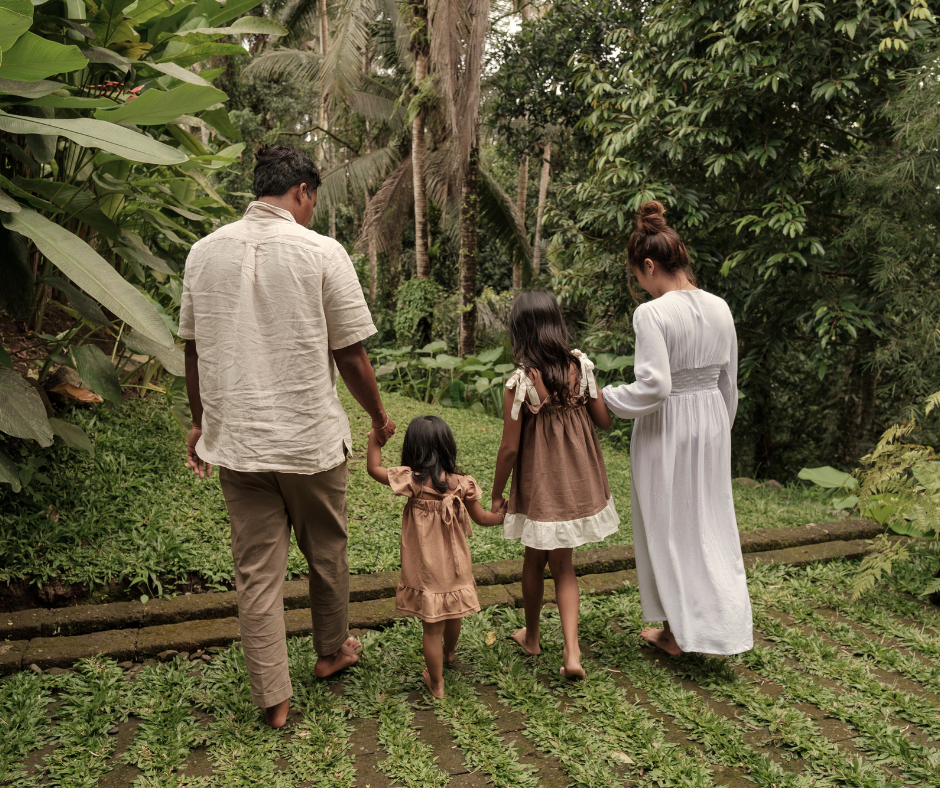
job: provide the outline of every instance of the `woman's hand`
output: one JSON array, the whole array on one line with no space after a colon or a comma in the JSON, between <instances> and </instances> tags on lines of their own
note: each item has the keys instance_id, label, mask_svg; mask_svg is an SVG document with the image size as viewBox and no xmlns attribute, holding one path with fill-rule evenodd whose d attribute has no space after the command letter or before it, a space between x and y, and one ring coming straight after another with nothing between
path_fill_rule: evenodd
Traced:
<instances>
[{"instance_id":1,"label":"woman's hand","mask_svg":"<svg viewBox=\"0 0 940 788\"><path fill-rule=\"evenodd\" d=\"M491 512L505 514L508 509L508 501L502 496L496 496L492 498Z\"/></svg>"}]
</instances>

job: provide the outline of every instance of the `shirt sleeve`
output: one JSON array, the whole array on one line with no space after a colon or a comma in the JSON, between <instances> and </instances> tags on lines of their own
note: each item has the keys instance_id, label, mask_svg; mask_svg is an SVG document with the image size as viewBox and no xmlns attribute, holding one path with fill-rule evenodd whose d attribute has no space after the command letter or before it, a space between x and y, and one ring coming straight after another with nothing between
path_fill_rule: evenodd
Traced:
<instances>
[{"instance_id":1,"label":"shirt sleeve","mask_svg":"<svg viewBox=\"0 0 940 788\"><path fill-rule=\"evenodd\" d=\"M738 404L737 371L738 363L738 352L736 332L732 329L729 364L720 370L718 381L718 387L725 401L728 413L730 426L733 426Z\"/></svg>"},{"instance_id":2,"label":"shirt sleeve","mask_svg":"<svg viewBox=\"0 0 940 788\"><path fill-rule=\"evenodd\" d=\"M323 305L327 323L329 349L336 350L348 347L376 333L377 329L374 325L353 264L344 248L337 243L335 252L327 261L323 271Z\"/></svg>"},{"instance_id":3,"label":"shirt sleeve","mask_svg":"<svg viewBox=\"0 0 940 788\"><path fill-rule=\"evenodd\" d=\"M603 390L605 403L614 414L622 418L634 418L654 413L662 407L671 392L671 375L668 353L663 332L650 310L641 305L634 313L633 323L636 336L635 365L635 383L618 386L606 386Z\"/></svg>"},{"instance_id":4,"label":"shirt sleeve","mask_svg":"<svg viewBox=\"0 0 940 788\"><path fill-rule=\"evenodd\" d=\"M400 466L387 469L389 484L395 494L413 498L414 492L414 485L413 472L411 468L406 466Z\"/></svg>"},{"instance_id":5,"label":"shirt sleeve","mask_svg":"<svg viewBox=\"0 0 940 788\"><path fill-rule=\"evenodd\" d=\"M476 501L481 500L483 496L482 491L475 479L467 474L462 480L462 487L463 491L462 496L462 501Z\"/></svg>"},{"instance_id":6,"label":"shirt sleeve","mask_svg":"<svg viewBox=\"0 0 940 788\"><path fill-rule=\"evenodd\" d=\"M195 322L191 291L190 287L189 264L193 256L192 249L187 259L187 264L184 273L183 286L181 300L180 314L178 335L181 339L188 340L193 340L196 338L195 331Z\"/></svg>"}]
</instances>

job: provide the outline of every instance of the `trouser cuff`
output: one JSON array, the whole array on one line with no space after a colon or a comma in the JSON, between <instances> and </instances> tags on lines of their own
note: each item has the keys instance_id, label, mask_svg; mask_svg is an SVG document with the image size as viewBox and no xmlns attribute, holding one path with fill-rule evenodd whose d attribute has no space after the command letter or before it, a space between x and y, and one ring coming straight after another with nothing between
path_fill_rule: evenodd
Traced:
<instances>
[{"instance_id":1,"label":"trouser cuff","mask_svg":"<svg viewBox=\"0 0 940 788\"><path fill-rule=\"evenodd\" d=\"M258 708L265 709L274 706L293 696L292 686L289 680L287 685L279 689L265 693L251 693L252 700Z\"/></svg>"}]
</instances>

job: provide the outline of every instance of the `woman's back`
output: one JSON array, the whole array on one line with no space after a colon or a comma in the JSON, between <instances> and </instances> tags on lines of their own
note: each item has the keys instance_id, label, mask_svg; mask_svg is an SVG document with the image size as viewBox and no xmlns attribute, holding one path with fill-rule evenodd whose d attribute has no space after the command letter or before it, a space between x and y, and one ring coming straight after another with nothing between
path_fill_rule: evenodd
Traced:
<instances>
[{"instance_id":1,"label":"woman's back","mask_svg":"<svg viewBox=\"0 0 940 788\"><path fill-rule=\"evenodd\" d=\"M637 307L634 320L652 320L662 332L668 354L670 371L714 366L727 366L734 355L735 333L733 318L725 301L719 297L702 290L677 290L668 292L661 297Z\"/></svg>"}]
</instances>

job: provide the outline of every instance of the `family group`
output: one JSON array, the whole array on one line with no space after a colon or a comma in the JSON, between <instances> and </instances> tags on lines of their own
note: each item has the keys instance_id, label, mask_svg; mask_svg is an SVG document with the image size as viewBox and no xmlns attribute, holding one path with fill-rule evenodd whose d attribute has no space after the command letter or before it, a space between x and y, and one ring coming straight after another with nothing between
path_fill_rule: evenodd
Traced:
<instances>
[{"instance_id":1,"label":"family group","mask_svg":"<svg viewBox=\"0 0 940 788\"><path fill-rule=\"evenodd\" d=\"M596 429L609 430L614 416L635 419L631 442L631 513L643 618L664 625L644 629L640 636L668 653L736 654L752 647L752 617L731 492L730 432L737 404L737 346L733 320L725 301L698 288L684 243L666 221L662 203L643 203L627 248L627 271L652 298L635 309L635 383L598 388L589 356L572 347L563 313L551 290L529 290L516 294L508 329L516 369L505 385L503 435L495 462L490 509L483 508L481 487L458 467L458 447L446 422L434 416L418 417L406 429L399 465L382 467L382 448L397 428L385 411L363 341L376 332L352 263L340 243L308 230L321 180L315 164L299 149L272 145L257 154L253 201L242 218L194 244L186 266L179 335L186 340L187 385L193 418L186 461L203 478L217 465L230 518L242 643L254 701L273 728L285 724L292 690L287 664L282 593L291 530L308 562L316 676L326 677L357 662L361 645L348 631L349 584L346 517L347 456L351 448L350 424L335 392L338 375L373 421L368 436L367 468L371 477L406 498L401 529L401 574L395 610L423 621L424 681L435 698L445 694L443 664L455 660L462 619L480 610L468 542L472 525L502 526L504 537L522 541L525 626L512 637L528 654L538 655L546 565L554 581L564 641L560 674L572 681L584 676L578 641L579 590L571 550L604 540L620 528Z\"/></svg>"}]
</instances>

